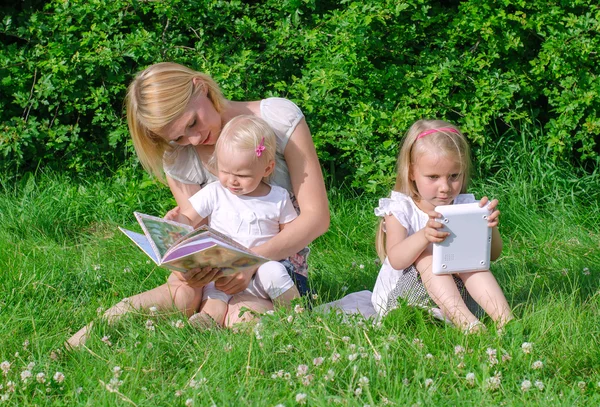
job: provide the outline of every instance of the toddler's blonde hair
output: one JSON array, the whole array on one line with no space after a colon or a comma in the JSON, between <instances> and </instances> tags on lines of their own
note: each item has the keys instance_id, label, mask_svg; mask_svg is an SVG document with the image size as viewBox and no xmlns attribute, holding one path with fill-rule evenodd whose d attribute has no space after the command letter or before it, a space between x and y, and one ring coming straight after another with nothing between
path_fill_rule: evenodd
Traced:
<instances>
[{"instance_id":1,"label":"toddler's blonde hair","mask_svg":"<svg viewBox=\"0 0 600 407\"><path fill-rule=\"evenodd\" d=\"M397 171L396 181L393 190L407 195L419 202L421 197L414 182L410 178L411 167L421 155L427 153L445 157L455 157L460 164L463 181L461 193L466 192L470 178L471 162L469 145L465 137L456 126L441 120L419 120L412 125L406 134L402 142L396 165ZM383 262L386 256L386 243L384 227L384 217L379 223L376 239L376 249L379 257ZM455 130L455 132L441 130L431 133L419 138L419 135L427 130L450 128Z\"/></svg>"},{"instance_id":2,"label":"toddler's blonde hair","mask_svg":"<svg viewBox=\"0 0 600 407\"><path fill-rule=\"evenodd\" d=\"M265 164L275 160L276 152L276 136L272 128L262 119L253 115L242 115L234 117L223 128L215 146L215 150L209 165L218 170L218 161L217 156L219 151L225 151L229 152L233 150L240 151L253 151L252 155L256 161L263 161ZM264 148L259 156L256 152L261 144ZM270 180L270 175L266 180Z\"/></svg>"},{"instance_id":3,"label":"toddler's blonde hair","mask_svg":"<svg viewBox=\"0 0 600 407\"><path fill-rule=\"evenodd\" d=\"M215 81L208 75L198 72L179 64L170 62L161 62L153 65L138 73L129 86L126 98L127 121L136 153L143 167L152 175L164 182L163 163L164 153L178 147L171 147L167 141L155 134L181 115L192 98L200 92L205 90L217 112L221 112L225 107L227 102Z\"/></svg>"}]
</instances>

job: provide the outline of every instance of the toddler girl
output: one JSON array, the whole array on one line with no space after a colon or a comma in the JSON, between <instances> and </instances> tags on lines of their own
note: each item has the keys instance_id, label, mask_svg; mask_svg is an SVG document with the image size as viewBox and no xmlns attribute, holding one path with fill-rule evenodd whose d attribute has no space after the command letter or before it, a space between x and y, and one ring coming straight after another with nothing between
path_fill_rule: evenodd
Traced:
<instances>
[{"instance_id":1,"label":"toddler girl","mask_svg":"<svg viewBox=\"0 0 600 407\"><path fill-rule=\"evenodd\" d=\"M468 143L460 131L454 126L446 122L437 120L420 120L413 124L405 136L397 162L397 180L390 197L381 199L374 213L382 218L377 236L377 251L383 263L374 288L372 303L380 316L396 306L399 296L411 305L430 307L432 299L444 316L466 332L477 331L484 328L475 315L478 303L500 327L512 318L510 309L503 293L491 271L476 271L451 275L434 275L431 270L432 258L432 243L442 242L450 234L439 230L443 225L436 220L440 215L434 211L435 206L476 202L473 195L465 194L469 180L470 158ZM501 254L502 240L497 229L499 212L496 208L499 201L483 197L480 202L481 207L486 205L492 212L488 219L488 226L493 228L492 235L491 260L495 260Z\"/></svg>"},{"instance_id":2,"label":"toddler girl","mask_svg":"<svg viewBox=\"0 0 600 407\"><path fill-rule=\"evenodd\" d=\"M273 237L297 216L288 192L283 188L268 184L267 180L275 168L276 137L270 126L263 120L255 116L243 115L234 118L224 127L216 144L212 162L219 180L207 185L189 199L191 207L187 210L170 213L169 219L195 226L207 218L209 226L248 248L259 246ZM275 261L269 261L259 267L246 291L261 298L273 300L274 305L288 305L292 299L299 298L299 292L283 264ZM215 288L215 284L211 283L203 289L203 303L201 312L192 316L189 321L201 324L210 323L207 314L220 325L224 325L227 312L227 305L231 296Z\"/></svg>"}]
</instances>

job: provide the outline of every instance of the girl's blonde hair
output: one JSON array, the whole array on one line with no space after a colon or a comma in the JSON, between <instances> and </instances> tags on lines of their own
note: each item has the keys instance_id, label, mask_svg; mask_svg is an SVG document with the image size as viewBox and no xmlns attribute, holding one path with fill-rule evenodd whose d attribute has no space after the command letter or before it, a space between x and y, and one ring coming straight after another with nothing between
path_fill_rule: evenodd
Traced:
<instances>
[{"instance_id":1,"label":"girl's blonde hair","mask_svg":"<svg viewBox=\"0 0 600 407\"><path fill-rule=\"evenodd\" d=\"M164 182L163 163L163 156L166 151L171 151L174 147L170 146L167 141L156 135L159 131L181 115L191 99L201 91L206 91L217 112L221 112L225 107L227 102L215 81L208 75L198 72L176 63L165 62L155 64L138 73L129 86L126 98L126 107L128 127L131 134L135 150L142 165L149 173Z\"/></svg>"},{"instance_id":2,"label":"girl's blonde hair","mask_svg":"<svg viewBox=\"0 0 600 407\"><path fill-rule=\"evenodd\" d=\"M395 185L393 190L407 195L417 201L421 198L414 181L410 179L412 166L421 155L428 153L446 157L450 156L456 158L460 164L463 181L461 193L465 193L470 179L471 161L469 145L465 137L456 126L441 120L419 120L412 125L404 137L396 164L397 174ZM379 223L376 239L376 248L382 262L386 256L386 243L384 227L384 217ZM429 131L440 129L440 130L429 133ZM424 132L428 133L420 137Z\"/></svg>"},{"instance_id":3,"label":"girl's blonde hair","mask_svg":"<svg viewBox=\"0 0 600 407\"><path fill-rule=\"evenodd\" d=\"M267 163L271 161L275 161L276 149L276 136L272 128L262 119L253 115L242 115L234 117L223 128L215 146L215 151L209 164L215 169L218 169L218 164L217 153L225 148L227 152L232 150L241 151L252 151L255 160ZM257 153L260 149L260 154ZM271 177L269 176L266 181Z\"/></svg>"}]
</instances>

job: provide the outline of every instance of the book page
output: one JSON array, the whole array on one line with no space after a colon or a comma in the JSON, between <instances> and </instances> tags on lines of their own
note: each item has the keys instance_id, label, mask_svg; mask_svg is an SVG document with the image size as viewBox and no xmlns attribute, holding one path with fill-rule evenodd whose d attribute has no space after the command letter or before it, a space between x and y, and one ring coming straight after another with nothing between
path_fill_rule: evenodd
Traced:
<instances>
[{"instance_id":1,"label":"book page","mask_svg":"<svg viewBox=\"0 0 600 407\"><path fill-rule=\"evenodd\" d=\"M118 228L127 236L139 247L158 265L160 265L161 261L156 255L148 239L145 235L127 230L120 227Z\"/></svg>"},{"instance_id":2,"label":"book page","mask_svg":"<svg viewBox=\"0 0 600 407\"><path fill-rule=\"evenodd\" d=\"M187 225L140 213L134 212L134 213L152 246L157 256L162 259L173 244L194 230L192 227Z\"/></svg>"},{"instance_id":3,"label":"book page","mask_svg":"<svg viewBox=\"0 0 600 407\"><path fill-rule=\"evenodd\" d=\"M268 259L240 250L222 242L210 236L201 237L197 236L190 242L179 244L177 248L167 255L164 259L165 266L174 266L180 268L188 269L202 267L213 267L220 268L224 275L228 275L249 269L255 269L262 264L267 263Z\"/></svg>"}]
</instances>

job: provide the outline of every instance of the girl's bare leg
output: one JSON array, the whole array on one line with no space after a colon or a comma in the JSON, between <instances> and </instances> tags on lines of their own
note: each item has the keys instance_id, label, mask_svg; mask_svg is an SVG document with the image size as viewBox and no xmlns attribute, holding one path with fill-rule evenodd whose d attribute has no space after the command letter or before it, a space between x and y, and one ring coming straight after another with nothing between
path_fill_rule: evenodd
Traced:
<instances>
[{"instance_id":1,"label":"girl's bare leg","mask_svg":"<svg viewBox=\"0 0 600 407\"><path fill-rule=\"evenodd\" d=\"M431 251L426 250L416 261L415 265L420 275L422 281L430 297L438 306L445 316L449 318L455 325L463 329L467 329L475 331L478 321L477 317L469 310L461 296L452 275L435 275L432 271L432 258Z\"/></svg>"},{"instance_id":2,"label":"girl's bare leg","mask_svg":"<svg viewBox=\"0 0 600 407\"><path fill-rule=\"evenodd\" d=\"M513 318L511 311L503 292L492 273L489 271L478 271L470 273L462 273L458 275L464 283L467 290L472 297L499 326L501 327Z\"/></svg>"},{"instance_id":3,"label":"girl's bare leg","mask_svg":"<svg viewBox=\"0 0 600 407\"><path fill-rule=\"evenodd\" d=\"M245 292L243 292L233 296L229 303L227 315L225 319L225 326L230 327L237 323L253 321L254 317L252 313L246 311L240 318L239 314L242 309L246 308L260 314L273 309L273 305L271 301L257 297Z\"/></svg>"},{"instance_id":4,"label":"girl's bare leg","mask_svg":"<svg viewBox=\"0 0 600 407\"><path fill-rule=\"evenodd\" d=\"M150 290L125 299L110 308L103 314L103 318L107 319L109 323L116 321L124 314L132 310L146 309L154 306L159 310L171 310L175 308L182 312L188 317L194 314L199 307L202 296L202 288L194 288L181 281L172 274L168 279L167 283ZM88 333L92 326L91 322L66 341L67 346L73 348L84 344L88 337Z\"/></svg>"}]
</instances>

